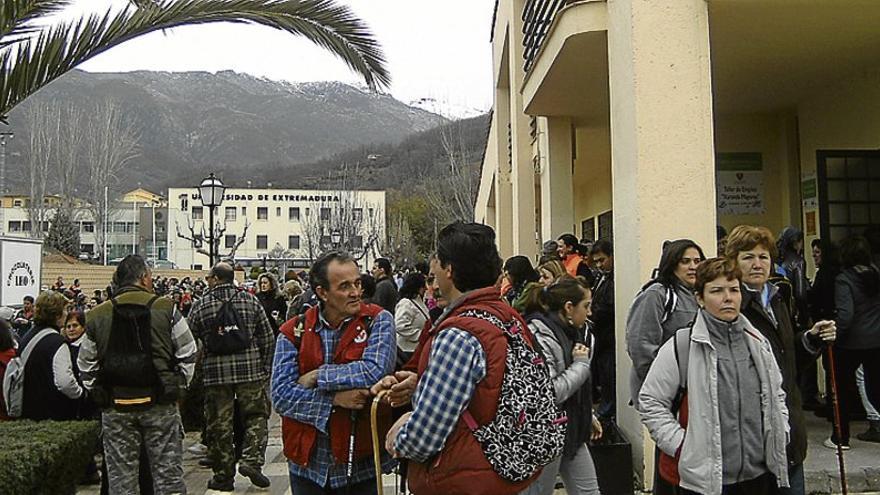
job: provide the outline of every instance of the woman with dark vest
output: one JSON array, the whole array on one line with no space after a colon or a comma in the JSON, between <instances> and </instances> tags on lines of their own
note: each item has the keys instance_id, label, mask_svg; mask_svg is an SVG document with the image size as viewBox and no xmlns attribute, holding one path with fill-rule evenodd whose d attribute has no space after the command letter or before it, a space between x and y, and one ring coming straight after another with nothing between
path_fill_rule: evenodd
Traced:
<instances>
[{"instance_id":1,"label":"woman with dark vest","mask_svg":"<svg viewBox=\"0 0 880 495\"><path fill-rule=\"evenodd\" d=\"M20 352L32 345L34 346L24 367L24 386L22 418L35 420L76 420L86 396L85 390L77 380L74 373L70 349L60 331L66 322L68 300L61 293L53 291L45 291L38 296L35 305L33 328L26 334L21 343Z\"/></svg>"},{"instance_id":2,"label":"woman with dark vest","mask_svg":"<svg viewBox=\"0 0 880 495\"><path fill-rule=\"evenodd\" d=\"M526 320L547 362L557 401L565 410L568 419L563 455L544 468L539 479L521 493L531 495L551 495L554 491L557 473L561 475L567 494L600 494L595 467L586 443L591 437L598 438L602 433L600 424L592 413L592 397L591 393L589 351L584 332L585 324L590 314L591 291L584 281L565 275L551 285L533 293L526 305Z\"/></svg>"},{"instance_id":3,"label":"woman with dark vest","mask_svg":"<svg viewBox=\"0 0 880 495\"><path fill-rule=\"evenodd\" d=\"M797 382L795 355L795 346L799 347L816 356L825 342L833 341L836 337L836 327L832 321L820 321L804 332L798 332L794 324L792 307L780 291L779 285L769 282L773 260L777 257L775 241L768 228L742 225L732 230L727 239L725 256L736 262L742 274L742 313L769 341L783 378L783 388L786 394L786 404L789 412L790 436L787 452L791 488L780 490L785 495L801 495L805 493L803 463L807 454L807 436L800 391Z\"/></svg>"},{"instance_id":4,"label":"woman with dark vest","mask_svg":"<svg viewBox=\"0 0 880 495\"><path fill-rule=\"evenodd\" d=\"M278 281L274 274L267 272L260 275L258 281L258 291L256 295L267 316L273 331L273 337L277 337L279 325L285 320L287 312L287 302L284 296L280 290Z\"/></svg>"}]
</instances>

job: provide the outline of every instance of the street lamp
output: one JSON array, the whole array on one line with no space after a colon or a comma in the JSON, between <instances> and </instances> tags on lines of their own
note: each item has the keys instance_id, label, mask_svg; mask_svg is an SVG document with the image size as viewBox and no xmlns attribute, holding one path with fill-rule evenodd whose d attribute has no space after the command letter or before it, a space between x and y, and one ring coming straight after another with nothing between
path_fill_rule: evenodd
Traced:
<instances>
[{"instance_id":1,"label":"street lamp","mask_svg":"<svg viewBox=\"0 0 880 495\"><path fill-rule=\"evenodd\" d=\"M341 242L341 233L337 230L335 229L331 231L331 242L334 249L338 248Z\"/></svg>"},{"instance_id":2,"label":"street lamp","mask_svg":"<svg viewBox=\"0 0 880 495\"><path fill-rule=\"evenodd\" d=\"M214 208L219 207L222 203L226 187L219 178L215 177L214 173L212 173L202 181L198 188L202 205L209 209L209 227L208 231L209 241L209 268L213 268L215 255L214 224Z\"/></svg>"}]
</instances>

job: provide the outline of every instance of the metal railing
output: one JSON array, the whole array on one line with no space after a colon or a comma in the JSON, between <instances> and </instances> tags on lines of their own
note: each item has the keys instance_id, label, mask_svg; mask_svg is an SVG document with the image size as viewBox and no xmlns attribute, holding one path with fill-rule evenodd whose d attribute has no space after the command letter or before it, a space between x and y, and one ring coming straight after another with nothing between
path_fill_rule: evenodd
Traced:
<instances>
[{"instance_id":1,"label":"metal railing","mask_svg":"<svg viewBox=\"0 0 880 495\"><path fill-rule=\"evenodd\" d=\"M524 6L522 15L523 25L524 69L527 73L534 63L554 18L562 8L575 0L527 0Z\"/></svg>"}]
</instances>

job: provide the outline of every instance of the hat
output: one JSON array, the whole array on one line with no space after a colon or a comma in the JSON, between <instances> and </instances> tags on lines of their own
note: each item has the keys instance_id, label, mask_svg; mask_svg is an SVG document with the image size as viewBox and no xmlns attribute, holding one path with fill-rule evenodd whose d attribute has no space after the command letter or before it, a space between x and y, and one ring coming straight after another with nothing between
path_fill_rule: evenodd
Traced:
<instances>
[{"instance_id":1,"label":"hat","mask_svg":"<svg viewBox=\"0 0 880 495\"><path fill-rule=\"evenodd\" d=\"M542 246L542 254L545 255L552 254L556 254L558 249L558 243L553 240L547 240Z\"/></svg>"}]
</instances>

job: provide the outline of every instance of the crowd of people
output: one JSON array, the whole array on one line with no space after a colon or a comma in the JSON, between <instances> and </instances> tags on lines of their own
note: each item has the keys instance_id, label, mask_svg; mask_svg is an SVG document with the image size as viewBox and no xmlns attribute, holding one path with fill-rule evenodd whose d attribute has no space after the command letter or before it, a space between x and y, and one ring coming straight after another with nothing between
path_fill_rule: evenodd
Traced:
<instances>
[{"instance_id":1,"label":"crowd of people","mask_svg":"<svg viewBox=\"0 0 880 495\"><path fill-rule=\"evenodd\" d=\"M106 290L84 294L77 281L67 287L62 277L35 298L25 296L21 310L0 309L0 364L25 355L22 418L37 420L101 419L100 463L92 463L82 479L103 484L105 493L184 493L180 402L201 388L203 466L213 470L208 489L232 492L236 471L263 489L271 484L263 471L271 410L278 412L293 494L376 493L377 471L404 473L414 494L552 494L559 475L568 493L599 494L601 481L588 448L611 428L621 407L634 407L657 445L655 493L805 493L803 464L807 451L804 409L830 417L830 402L819 395L816 360L829 367L827 348L834 349L840 420L823 445L850 449L849 421L865 412L870 428L857 438L880 443L880 362L870 359L880 348L880 244L874 231L835 243L817 239L811 246L817 272L811 283L806 274L803 233L789 226L776 238L766 227L738 226L729 233L719 228L717 257L708 257L698 243L685 239L664 242L657 269L622 314L615 311L614 244L564 234L544 244L538 263L524 256L500 259L491 227L457 222L438 232L437 251L426 261L396 272L389 259L377 258L368 274L346 252L326 252L305 272L261 273L252 284L237 283L233 266L222 261L202 280L155 277L140 256L125 257ZM378 421L385 447L378 467L374 462L368 405L378 395L382 400ZM630 369L630 403L617 403L617 365ZM616 318L626 317L625 343L615 339ZM616 346L624 345L631 362L618 363ZM0 418L9 419L0 401Z\"/></svg>"}]
</instances>

